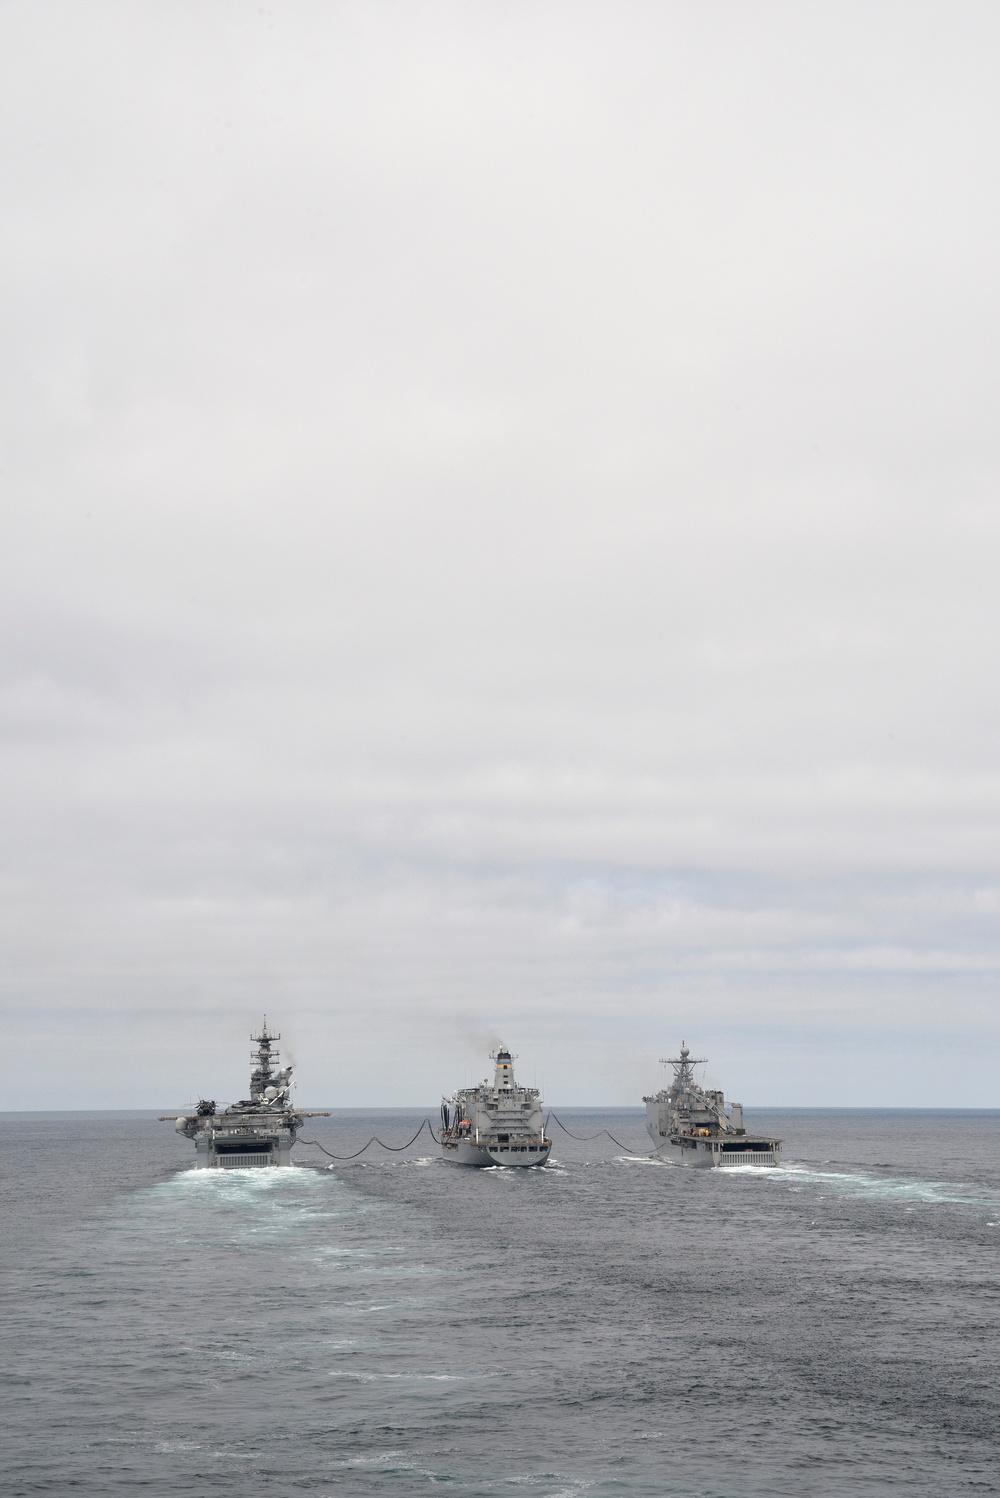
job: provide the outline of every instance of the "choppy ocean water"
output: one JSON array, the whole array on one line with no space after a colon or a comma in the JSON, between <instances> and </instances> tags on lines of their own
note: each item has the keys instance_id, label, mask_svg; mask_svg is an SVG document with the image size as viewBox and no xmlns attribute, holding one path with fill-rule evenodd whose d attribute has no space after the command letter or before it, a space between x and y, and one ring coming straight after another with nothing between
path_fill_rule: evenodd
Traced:
<instances>
[{"instance_id":1,"label":"choppy ocean water","mask_svg":"<svg viewBox=\"0 0 1000 1498\"><path fill-rule=\"evenodd\" d=\"M402 1157L373 1149L358 1162L329 1169L321 1152L298 1144L295 1157L318 1167L284 1171L193 1172L193 1147L150 1115L0 1115L4 1215L0 1455L8 1495L162 1494L166 1498L453 1493L468 1498L747 1498L758 1496L1000 1493L1000 1113L749 1111L750 1124L786 1138L783 1169L700 1172L650 1163L640 1113L560 1114L569 1127L586 1134L605 1124L635 1151L571 1140L554 1127L554 1164L540 1171L468 1171L438 1161L426 1134ZM404 1141L423 1115L397 1113L313 1120L303 1133L344 1154L375 1132Z\"/></svg>"}]
</instances>

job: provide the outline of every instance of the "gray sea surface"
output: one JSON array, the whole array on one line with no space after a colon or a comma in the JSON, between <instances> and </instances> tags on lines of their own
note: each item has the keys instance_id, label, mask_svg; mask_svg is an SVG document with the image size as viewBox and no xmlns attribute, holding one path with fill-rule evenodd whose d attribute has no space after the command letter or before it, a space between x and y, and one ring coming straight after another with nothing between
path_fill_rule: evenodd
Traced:
<instances>
[{"instance_id":1,"label":"gray sea surface","mask_svg":"<svg viewBox=\"0 0 1000 1498\"><path fill-rule=\"evenodd\" d=\"M374 1147L354 1162L332 1166L318 1148L297 1143L298 1170L193 1171L193 1147L150 1114L0 1114L3 1204L0 1450L6 1495L161 1495L165 1498L452 1493L467 1498L773 1498L777 1495L944 1495L1000 1493L1000 1112L748 1110L749 1125L786 1139L782 1168L703 1172L651 1162L641 1113L555 1110L574 1133L613 1132L582 1143L552 1125L554 1160L544 1169L475 1171L441 1162L426 1132L400 1155ZM303 1134L344 1155L373 1135L402 1144L424 1114L351 1112L309 1122Z\"/></svg>"}]
</instances>

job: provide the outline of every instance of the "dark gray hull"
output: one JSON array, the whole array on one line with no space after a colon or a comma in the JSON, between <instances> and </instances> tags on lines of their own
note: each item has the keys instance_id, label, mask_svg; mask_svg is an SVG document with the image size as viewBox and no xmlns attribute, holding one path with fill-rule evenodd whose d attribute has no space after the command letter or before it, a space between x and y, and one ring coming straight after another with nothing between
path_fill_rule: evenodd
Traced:
<instances>
[{"instance_id":1,"label":"dark gray hull","mask_svg":"<svg viewBox=\"0 0 1000 1498\"><path fill-rule=\"evenodd\" d=\"M249 1121L235 1126L203 1129L195 1137L196 1153L195 1168L235 1169L288 1167L292 1165L291 1150L295 1137L295 1127L282 1120L275 1120L275 1125L267 1128L255 1127Z\"/></svg>"},{"instance_id":2,"label":"dark gray hull","mask_svg":"<svg viewBox=\"0 0 1000 1498\"><path fill-rule=\"evenodd\" d=\"M510 1143L506 1144L477 1142L473 1140L450 1140L443 1138L441 1144L442 1158L456 1164L480 1168L496 1166L511 1168L529 1168L545 1164L551 1152L551 1142L547 1140L540 1144L526 1144Z\"/></svg>"},{"instance_id":3,"label":"dark gray hull","mask_svg":"<svg viewBox=\"0 0 1000 1498\"><path fill-rule=\"evenodd\" d=\"M781 1151L780 1141L752 1140L735 1144L715 1139L701 1139L680 1141L666 1140L652 1151L655 1158L688 1167L705 1168L774 1167L778 1165Z\"/></svg>"}]
</instances>

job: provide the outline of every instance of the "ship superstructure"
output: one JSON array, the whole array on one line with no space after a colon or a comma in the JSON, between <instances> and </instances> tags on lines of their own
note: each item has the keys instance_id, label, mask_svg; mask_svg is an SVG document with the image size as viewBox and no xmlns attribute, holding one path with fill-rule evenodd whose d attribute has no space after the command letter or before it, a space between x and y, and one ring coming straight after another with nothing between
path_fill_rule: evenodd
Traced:
<instances>
[{"instance_id":1,"label":"ship superstructure","mask_svg":"<svg viewBox=\"0 0 1000 1498\"><path fill-rule=\"evenodd\" d=\"M514 1078L512 1053L502 1047L490 1054L496 1065L493 1085L486 1079L478 1087L466 1088L443 1100L441 1109L442 1129L440 1142L443 1158L459 1164L483 1167L493 1166L526 1167L543 1165L551 1152L551 1141L545 1137L542 1105L538 1089L519 1086Z\"/></svg>"},{"instance_id":2,"label":"ship superstructure","mask_svg":"<svg viewBox=\"0 0 1000 1498\"><path fill-rule=\"evenodd\" d=\"M292 1104L292 1066L278 1068L279 1052L273 1047L281 1034L269 1032L265 1017L260 1034L250 1036L256 1047L251 1059L256 1063L251 1074L250 1095L219 1112L213 1099L201 1099L194 1114L163 1116L175 1120L176 1131L194 1141L196 1148L195 1168L241 1168L291 1166L291 1148L306 1116L330 1116L325 1113L296 1111Z\"/></svg>"},{"instance_id":3,"label":"ship superstructure","mask_svg":"<svg viewBox=\"0 0 1000 1498\"><path fill-rule=\"evenodd\" d=\"M662 1059L661 1064L674 1068L671 1084L653 1096L645 1097L647 1130L653 1142L656 1157L681 1164L706 1167L775 1166L780 1154L782 1141L746 1131L741 1103L732 1103L727 1114L723 1091L703 1089L695 1080L694 1067L705 1063L705 1058L693 1058L686 1045L682 1045L679 1057Z\"/></svg>"}]
</instances>

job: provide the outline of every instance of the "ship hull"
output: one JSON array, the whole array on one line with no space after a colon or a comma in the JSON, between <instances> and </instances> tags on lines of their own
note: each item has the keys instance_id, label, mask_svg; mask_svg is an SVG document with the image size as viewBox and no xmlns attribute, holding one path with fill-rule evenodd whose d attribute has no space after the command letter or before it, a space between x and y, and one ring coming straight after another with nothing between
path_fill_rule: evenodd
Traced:
<instances>
[{"instance_id":1,"label":"ship hull","mask_svg":"<svg viewBox=\"0 0 1000 1498\"><path fill-rule=\"evenodd\" d=\"M655 1159L688 1167L706 1169L730 1169L750 1166L772 1168L779 1164L780 1142L764 1140L746 1140L738 1143L708 1139L668 1139L657 1145L652 1153Z\"/></svg>"},{"instance_id":2,"label":"ship hull","mask_svg":"<svg viewBox=\"0 0 1000 1498\"><path fill-rule=\"evenodd\" d=\"M551 1151L551 1142L547 1140L541 1144L513 1143L506 1144L479 1142L472 1140L451 1140L444 1138L441 1142L442 1158L456 1164L480 1168L496 1166L508 1168L529 1168L545 1164Z\"/></svg>"},{"instance_id":3,"label":"ship hull","mask_svg":"<svg viewBox=\"0 0 1000 1498\"><path fill-rule=\"evenodd\" d=\"M266 1131L245 1126L237 1127L205 1128L195 1135L196 1154L195 1169L234 1169L292 1167L291 1150L295 1137L294 1131L287 1128L273 1128Z\"/></svg>"}]
</instances>

